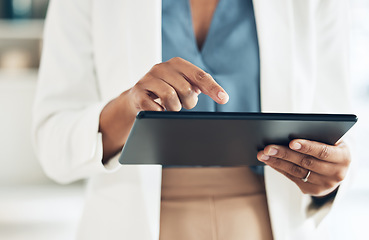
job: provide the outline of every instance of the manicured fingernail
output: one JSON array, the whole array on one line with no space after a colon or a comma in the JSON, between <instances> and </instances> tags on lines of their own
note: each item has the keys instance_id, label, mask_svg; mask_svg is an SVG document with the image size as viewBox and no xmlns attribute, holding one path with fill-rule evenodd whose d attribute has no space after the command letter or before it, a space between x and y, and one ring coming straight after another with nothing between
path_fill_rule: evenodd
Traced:
<instances>
[{"instance_id":1,"label":"manicured fingernail","mask_svg":"<svg viewBox=\"0 0 369 240\"><path fill-rule=\"evenodd\" d=\"M219 96L217 97L221 100L225 100L228 101L229 97L227 93L220 91L219 91L217 96Z\"/></svg>"},{"instance_id":2,"label":"manicured fingernail","mask_svg":"<svg viewBox=\"0 0 369 240\"><path fill-rule=\"evenodd\" d=\"M302 145L300 143L296 142L294 142L291 146L292 149L297 150L301 149Z\"/></svg>"},{"instance_id":3,"label":"manicured fingernail","mask_svg":"<svg viewBox=\"0 0 369 240\"><path fill-rule=\"evenodd\" d=\"M275 148L270 148L268 152L267 151L267 155L272 156L277 154L278 152L279 151Z\"/></svg>"},{"instance_id":4,"label":"manicured fingernail","mask_svg":"<svg viewBox=\"0 0 369 240\"><path fill-rule=\"evenodd\" d=\"M221 100L223 100L226 96L227 95L223 92L222 91L218 92L218 98Z\"/></svg>"},{"instance_id":5,"label":"manicured fingernail","mask_svg":"<svg viewBox=\"0 0 369 240\"><path fill-rule=\"evenodd\" d=\"M261 155L260 159L264 161L268 160L270 157L266 155L262 154L264 155Z\"/></svg>"}]
</instances>

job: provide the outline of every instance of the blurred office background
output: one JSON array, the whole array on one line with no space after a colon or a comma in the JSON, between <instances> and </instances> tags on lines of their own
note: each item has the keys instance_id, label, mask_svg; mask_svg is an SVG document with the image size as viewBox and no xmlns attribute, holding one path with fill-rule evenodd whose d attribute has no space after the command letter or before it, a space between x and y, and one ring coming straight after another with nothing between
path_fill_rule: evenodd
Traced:
<instances>
[{"instance_id":1,"label":"blurred office background","mask_svg":"<svg viewBox=\"0 0 369 240\"><path fill-rule=\"evenodd\" d=\"M34 97L41 49L44 20L49 0L0 0L0 240L26 240L30 239L47 240L64 240L73 239L74 234L83 205L83 182L65 186L57 185L46 177L37 161L32 148L30 128L31 122L31 109Z\"/></svg>"},{"instance_id":2,"label":"blurred office background","mask_svg":"<svg viewBox=\"0 0 369 240\"><path fill-rule=\"evenodd\" d=\"M48 3L48 0L0 0L0 239L13 240L21 240L30 239L47 240L72 239L83 207L83 182L65 186L58 185L49 180L43 173L34 154L31 143L30 125L31 121L31 108L34 97L41 49L44 20ZM355 128L357 135L357 162L358 166L350 193L344 201L345 207L331 226L335 233L335 239L367 239L369 231L366 225L369 221L369 160L366 154L367 150L369 131L369 1L365 0L351 0L352 22L351 68L352 76L352 91L354 109L360 120Z\"/></svg>"}]
</instances>

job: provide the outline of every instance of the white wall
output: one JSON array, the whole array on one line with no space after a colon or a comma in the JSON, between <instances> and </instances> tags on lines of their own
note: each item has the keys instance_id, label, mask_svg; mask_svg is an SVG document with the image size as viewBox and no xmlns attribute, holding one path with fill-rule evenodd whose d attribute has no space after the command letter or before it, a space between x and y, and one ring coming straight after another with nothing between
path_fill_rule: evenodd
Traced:
<instances>
[{"instance_id":1,"label":"white wall","mask_svg":"<svg viewBox=\"0 0 369 240\"><path fill-rule=\"evenodd\" d=\"M18 73L10 72L7 73L3 71L0 75L0 148L0 185L27 184L36 184L50 182L44 174L35 156L31 142L31 134L30 130L31 122L31 112L35 91L37 74L35 71L17 72Z\"/></svg>"}]
</instances>

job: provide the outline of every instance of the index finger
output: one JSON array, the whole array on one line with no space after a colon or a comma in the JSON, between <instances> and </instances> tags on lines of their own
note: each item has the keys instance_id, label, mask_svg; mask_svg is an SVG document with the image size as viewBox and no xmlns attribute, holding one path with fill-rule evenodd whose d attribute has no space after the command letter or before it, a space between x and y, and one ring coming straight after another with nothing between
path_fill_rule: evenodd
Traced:
<instances>
[{"instance_id":1,"label":"index finger","mask_svg":"<svg viewBox=\"0 0 369 240\"><path fill-rule=\"evenodd\" d=\"M338 163L343 161L347 159L347 154L345 154L341 148L336 145L334 145L334 146L314 141L311 141L303 139L295 139L290 142L289 146L292 150L305 154L309 155L321 160L330 162L334 163Z\"/></svg>"},{"instance_id":2,"label":"index finger","mask_svg":"<svg viewBox=\"0 0 369 240\"><path fill-rule=\"evenodd\" d=\"M173 67L182 74L185 79L193 85L199 88L201 92L209 96L216 102L220 104L224 104L228 102L229 96L223 88L213 79L211 75L205 72L205 71L189 62L183 59L178 57L179 58L174 58L168 61L169 63L173 63Z\"/></svg>"}]
</instances>

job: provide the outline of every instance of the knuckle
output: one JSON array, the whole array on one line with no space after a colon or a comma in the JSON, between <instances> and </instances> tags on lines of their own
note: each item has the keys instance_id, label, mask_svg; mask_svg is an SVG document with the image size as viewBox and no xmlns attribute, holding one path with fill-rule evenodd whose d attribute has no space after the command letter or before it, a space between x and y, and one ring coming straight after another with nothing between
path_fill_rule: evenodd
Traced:
<instances>
[{"instance_id":1,"label":"knuckle","mask_svg":"<svg viewBox=\"0 0 369 240\"><path fill-rule=\"evenodd\" d=\"M340 182L344 180L346 173L346 172L342 170L340 170L336 171L336 172L333 177L334 177L334 179L338 182Z\"/></svg>"},{"instance_id":2,"label":"knuckle","mask_svg":"<svg viewBox=\"0 0 369 240\"><path fill-rule=\"evenodd\" d=\"M191 96L192 94L193 96L193 91L191 87L189 86L187 87L183 87L181 91L181 95L186 98Z\"/></svg>"},{"instance_id":3,"label":"knuckle","mask_svg":"<svg viewBox=\"0 0 369 240\"><path fill-rule=\"evenodd\" d=\"M270 159L268 161L270 165L279 169L280 169L282 165L282 161L276 158L272 157L270 157Z\"/></svg>"},{"instance_id":4,"label":"knuckle","mask_svg":"<svg viewBox=\"0 0 369 240\"><path fill-rule=\"evenodd\" d=\"M313 152L313 147L309 144L304 144L302 147L305 153L309 153L308 154Z\"/></svg>"},{"instance_id":5,"label":"knuckle","mask_svg":"<svg viewBox=\"0 0 369 240\"><path fill-rule=\"evenodd\" d=\"M176 91L174 90L170 90L166 91L162 98L163 98L164 101L169 101L174 99L177 95Z\"/></svg>"},{"instance_id":6,"label":"knuckle","mask_svg":"<svg viewBox=\"0 0 369 240\"><path fill-rule=\"evenodd\" d=\"M323 185L325 189L330 189L334 188L336 184L332 181L328 181L323 184Z\"/></svg>"},{"instance_id":7,"label":"knuckle","mask_svg":"<svg viewBox=\"0 0 369 240\"><path fill-rule=\"evenodd\" d=\"M347 167L350 165L352 160L351 161L351 157L350 154L346 154L344 158L343 159L342 164Z\"/></svg>"},{"instance_id":8,"label":"knuckle","mask_svg":"<svg viewBox=\"0 0 369 240\"><path fill-rule=\"evenodd\" d=\"M161 67L163 63L159 63L155 64L152 68L153 69L157 69Z\"/></svg>"},{"instance_id":9,"label":"knuckle","mask_svg":"<svg viewBox=\"0 0 369 240\"><path fill-rule=\"evenodd\" d=\"M155 71L151 70L141 79L141 80L136 83L134 87L142 89L144 89L149 86L155 81L157 81L157 77L155 77Z\"/></svg>"},{"instance_id":10,"label":"knuckle","mask_svg":"<svg viewBox=\"0 0 369 240\"><path fill-rule=\"evenodd\" d=\"M195 77L196 81L200 81L207 77L208 75L207 73L202 70L198 70L195 74Z\"/></svg>"},{"instance_id":11,"label":"knuckle","mask_svg":"<svg viewBox=\"0 0 369 240\"><path fill-rule=\"evenodd\" d=\"M323 160L328 158L330 156L330 152L328 147L327 145L323 145L321 149L322 150L320 150L318 155L320 159L324 159Z\"/></svg>"},{"instance_id":12,"label":"knuckle","mask_svg":"<svg viewBox=\"0 0 369 240\"><path fill-rule=\"evenodd\" d=\"M313 158L307 155L305 155L301 158L300 163L300 165L305 168L309 168L309 170L312 166L313 168L314 162Z\"/></svg>"},{"instance_id":13,"label":"knuckle","mask_svg":"<svg viewBox=\"0 0 369 240\"><path fill-rule=\"evenodd\" d=\"M211 84L208 89L209 89L210 92L218 92L219 91L219 87L215 84Z\"/></svg>"},{"instance_id":14,"label":"knuckle","mask_svg":"<svg viewBox=\"0 0 369 240\"><path fill-rule=\"evenodd\" d=\"M281 159L288 159L289 158L289 154L288 151L287 151L284 149L278 149L278 154Z\"/></svg>"},{"instance_id":15,"label":"knuckle","mask_svg":"<svg viewBox=\"0 0 369 240\"><path fill-rule=\"evenodd\" d=\"M179 57L175 57L171 58L169 61L168 59L168 63L175 64L176 64L182 61L183 60Z\"/></svg>"},{"instance_id":16,"label":"knuckle","mask_svg":"<svg viewBox=\"0 0 369 240\"><path fill-rule=\"evenodd\" d=\"M147 99L141 99L140 103L139 105L142 110L149 110L151 105L151 101Z\"/></svg>"},{"instance_id":17,"label":"knuckle","mask_svg":"<svg viewBox=\"0 0 369 240\"><path fill-rule=\"evenodd\" d=\"M153 76L157 75L158 71L160 71L161 67L163 64L164 63L157 63L159 64L155 64L150 70L147 75L149 75Z\"/></svg>"},{"instance_id":18,"label":"knuckle","mask_svg":"<svg viewBox=\"0 0 369 240\"><path fill-rule=\"evenodd\" d=\"M143 79L139 81L135 83L135 84L132 89L134 91L140 89L142 89L144 84L144 79Z\"/></svg>"},{"instance_id":19,"label":"knuckle","mask_svg":"<svg viewBox=\"0 0 369 240\"><path fill-rule=\"evenodd\" d=\"M292 175L297 176L301 176L302 174L302 168L298 166L293 164L290 168L290 171Z\"/></svg>"}]
</instances>

